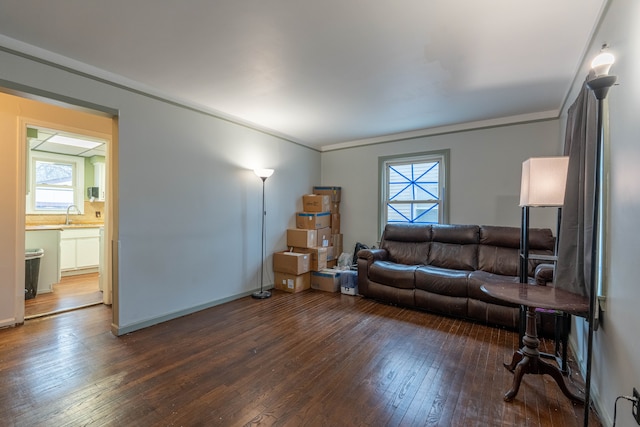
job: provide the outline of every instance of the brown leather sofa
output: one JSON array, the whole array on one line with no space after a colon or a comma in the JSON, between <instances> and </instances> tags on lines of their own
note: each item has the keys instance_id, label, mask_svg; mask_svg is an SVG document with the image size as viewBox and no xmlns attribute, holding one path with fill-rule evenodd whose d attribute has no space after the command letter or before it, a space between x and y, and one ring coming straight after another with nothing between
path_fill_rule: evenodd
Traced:
<instances>
[{"instance_id":1,"label":"brown leather sofa","mask_svg":"<svg viewBox=\"0 0 640 427\"><path fill-rule=\"evenodd\" d=\"M490 297L480 289L482 284L490 282L513 282L515 287L519 282L519 263L520 229L515 227L464 225L442 225L388 224L385 229L378 249L365 249L358 252L358 283L359 293L366 297L397 305L422 309L451 316L460 317L516 329L519 325L519 306ZM555 240L550 229L529 229L529 254L553 255ZM536 270L541 274L548 273L545 269L537 269L541 261L529 260L528 269L529 283L536 283ZM553 330L553 321L546 322L545 331ZM537 281L545 281L541 276Z\"/></svg>"}]
</instances>

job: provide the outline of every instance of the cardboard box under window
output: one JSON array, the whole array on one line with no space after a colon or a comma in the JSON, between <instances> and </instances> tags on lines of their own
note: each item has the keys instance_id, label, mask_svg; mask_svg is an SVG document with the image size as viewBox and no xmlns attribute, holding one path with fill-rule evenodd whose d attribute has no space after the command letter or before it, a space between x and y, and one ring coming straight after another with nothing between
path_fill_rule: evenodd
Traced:
<instances>
[{"instance_id":1,"label":"cardboard box under window","mask_svg":"<svg viewBox=\"0 0 640 427\"><path fill-rule=\"evenodd\" d=\"M308 212L325 212L330 211L331 207L331 203L330 196L326 195L312 194L307 195L303 195L303 211Z\"/></svg>"},{"instance_id":2,"label":"cardboard box under window","mask_svg":"<svg viewBox=\"0 0 640 427\"><path fill-rule=\"evenodd\" d=\"M324 227L326 228L318 229L317 232L317 244L314 246L326 247L330 246L334 243L333 242L331 231L332 231L331 227Z\"/></svg>"},{"instance_id":3,"label":"cardboard box under window","mask_svg":"<svg viewBox=\"0 0 640 427\"><path fill-rule=\"evenodd\" d=\"M327 263L328 247L315 247L313 248L294 248L293 250L296 252L307 253L311 255L311 271L319 271L327 268Z\"/></svg>"},{"instance_id":4,"label":"cardboard box under window","mask_svg":"<svg viewBox=\"0 0 640 427\"><path fill-rule=\"evenodd\" d=\"M332 237L334 249L335 258L337 259L343 251L343 235L341 234L333 234Z\"/></svg>"},{"instance_id":5,"label":"cardboard box under window","mask_svg":"<svg viewBox=\"0 0 640 427\"><path fill-rule=\"evenodd\" d=\"M323 195L327 195L331 197L331 202L339 203L341 199L341 187L331 186L313 186L313 194Z\"/></svg>"},{"instance_id":6,"label":"cardboard box under window","mask_svg":"<svg viewBox=\"0 0 640 427\"><path fill-rule=\"evenodd\" d=\"M318 234L316 229L311 230L305 229L287 229L287 247L295 247L308 248L317 246Z\"/></svg>"},{"instance_id":7,"label":"cardboard box under window","mask_svg":"<svg viewBox=\"0 0 640 427\"><path fill-rule=\"evenodd\" d=\"M309 272L299 275L295 275L287 273L278 272L274 272L275 281L274 286L275 288L286 292L295 293L305 290L310 288L310 274Z\"/></svg>"},{"instance_id":8,"label":"cardboard box under window","mask_svg":"<svg viewBox=\"0 0 640 427\"><path fill-rule=\"evenodd\" d=\"M321 212L317 213L303 212L297 212L296 215L296 227L302 229L319 229L327 227L330 227L330 222L331 216L330 212Z\"/></svg>"},{"instance_id":9,"label":"cardboard box under window","mask_svg":"<svg viewBox=\"0 0 640 427\"><path fill-rule=\"evenodd\" d=\"M332 234L340 234L340 214L338 213L332 213L331 216L331 230Z\"/></svg>"},{"instance_id":10,"label":"cardboard box under window","mask_svg":"<svg viewBox=\"0 0 640 427\"><path fill-rule=\"evenodd\" d=\"M310 254L284 251L285 252L277 252L273 254L273 268L274 272L288 273L295 275L300 275L310 271L311 259Z\"/></svg>"},{"instance_id":11,"label":"cardboard box under window","mask_svg":"<svg viewBox=\"0 0 640 427\"><path fill-rule=\"evenodd\" d=\"M324 270L315 272L311 272L311 288L317 290L328 292L340 292L340 277L343 271L339 270L329 269Z\"/></svg>"}]
</instances>

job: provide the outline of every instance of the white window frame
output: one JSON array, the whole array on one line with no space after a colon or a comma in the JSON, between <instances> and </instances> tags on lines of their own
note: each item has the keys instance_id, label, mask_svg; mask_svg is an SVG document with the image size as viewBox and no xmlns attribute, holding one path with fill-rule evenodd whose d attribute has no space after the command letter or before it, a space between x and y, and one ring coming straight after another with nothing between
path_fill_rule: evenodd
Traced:
<instances>
[{"instance_id":1,"label":"white window frame","mask_svg":"<svg viewBox=\"0 0 640 427\"><path fill-rule=\"evenodd\" d=\"M379 184L379 230L381 235L388 221L387 214L387 206L390 195L388 194L389 182L389 167L394 165L431 162L435 161L439 162L438 180L439 188L439 199L435 200L421 200L421 202L435 203L438 204L438 223L445 224L449 222L448 190L449 172L449 156L450 150L445 150L381 157L379 159L379 175L380 179Z\"/></svg>"},{"instance_id":2,"label":"white window frame","mask_svg":"<svg viewBox=\"0 0 640 427\"><path fill-rule=\"evenodd\" d=\"M26 200L26 213L39 215L56 214L66 214L66 209L54 210L39 210L35 209L36 179L35 175L36 171L36 161L55 162L67 163L73 165L73 177L74 203L79 209L82 214L84 210L84 157L73 156L37 151L28 150L30 151L29 160L30 164L29 171L30 176L28 192ZM77 214L75 208L72 213Z\"/></svg>"}]
</instances>

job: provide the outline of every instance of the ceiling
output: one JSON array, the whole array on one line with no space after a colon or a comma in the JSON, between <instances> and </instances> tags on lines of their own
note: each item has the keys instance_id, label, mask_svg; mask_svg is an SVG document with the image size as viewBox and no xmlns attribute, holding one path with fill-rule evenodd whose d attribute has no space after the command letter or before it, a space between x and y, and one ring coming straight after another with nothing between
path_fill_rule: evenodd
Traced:
<instances>
[{"instance_id":1,"label":"ceiling","mask_svg":"<svg viewBox=\"0 0 640 427\"><path fill-rule=\"evenodd\" d=\"M465 0L320 0L188 0L180 3L163 0L119 0L84 2L73 0L0 0L0 45L34 54L49 60L265 130L319 150L363 143L388 135L419 134L430 129L478 122L505 123L556 117L580 65L606 0L486 0L481 2Z\"/></svg>"},{"instance_id":2,"label":"ceiling","mask_svg":"<svg viewBox=\"0 0 640 427\"><path fill-rule=\"evenodd\" d=\"M83 157L106 156L106 141L96 138L40 127L30 126L27 135L31 150L52 153L69 155ZM65 137L61 142L56 142L56 137Z\"/></svg>"}]
</instances>

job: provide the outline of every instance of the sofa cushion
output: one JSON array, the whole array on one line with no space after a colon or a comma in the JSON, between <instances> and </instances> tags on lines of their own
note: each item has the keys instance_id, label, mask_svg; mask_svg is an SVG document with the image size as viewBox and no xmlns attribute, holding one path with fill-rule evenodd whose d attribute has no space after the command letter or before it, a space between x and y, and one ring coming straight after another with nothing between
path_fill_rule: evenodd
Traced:
<instances>
[{"instance_id":1,"label":"sofa cushion","mask_svg":"<svg viewBox=\"0 0 640 427\"><path fill-rule=\"evenodd\" d=\"M395 288L414 289L416 264L412 266L394 263L387 261L376 261L369 267L368 277L370 281L381 283Z\"/></svg>"},{"instance_id":2,"label":"sofa cushion","mask_svg":"<svg viewBox=\"0 0 640 427\"><path fill-rule=\"evenodd\" d=\"M432 242L428 260L428 264L434 266L448 269L469 271L477 269L477 244L479 240L479 227L474 225L432 225Z\"/></svg>"},{"instance_id":3,"label":"sofa cushion","mask_svg":"<svg viewBox=\"0 0 640 427\"><path fill-rule=\"evenodd\" d=\"M480 244L478 250L478 269L486 272L508 276L519 276L520 228L514 227L490 226L481 226L479 230ZM530 254L553 255L555 240L550 229L529 229L529 244ZM533 276L536 266L544 261L529 259L528 276Z\"/></svg>"},{"instance_id":4,"label":"sofa cushion","mask_svg":"<svg viewBox=\"0 0 640 427\"><path fill-rule=\"evenodd\" d=\"M477 244L479 241L479 226L475 225L463 225L441 224L432 225L432 241L437 242L463 244Z\"/></svg>"},{"instance_id":5,"label":"sofa cushion","mask_svg":"<svg viewBox=\"0 0 640 427\"><path fill-rule=\"evenodd\" d=\"M426 266L422 267L418 267L415 272L415 285L416 289L424 290L434 294L445 295L453 297L462 297L466 298L468 295L468 282L469 271L445 269L431 266Z\"/></svg>"},{"instance_id":6,"label":"sofa cushion","mask_svg":"<svg viewBox=\"0 0 640 427\"><path fill-rule=\"evenodd\" d=\"M474 271L477 267L477 245L461 245L457 244L433 242L428 260L428 264L434 266L448 269Z\"/></svg>"},{"instance_id":7,"label":"sofa cushion","mask_svg":"<svg viewBox=\"0 0 640 427\"><path fill-rule=\"evenodd\" d=\"M469 273L468 284L468 298L494 304L513 307L517 307L520 305L510 303L490 296L481 290L481 286L487 283L512 283L516 286L519 286L519 277L499 275L479 270Z\"/></svg>"},{"instance_id":8,"label":"sofa cushion","mask_svg":"<svg viewBox=\"0 0 640 427\"><path fill-rule=\"evenodd\" d=\"M507 276L519 276L519 249L488 245L479 245L478 252L478 269L490 273Z\"/></svg>"},{"instance_id":9,"label":"sofa cushion","mask_svg":"<svg viewBox=\"0 0 640 427\"><path fill-rule=\"evenodd\" d=\"M385 228L380 245L381 248L387 250L389 261L407 265L422 265L426 264L431 242L431 225L402 223L398 224L388 224Z\"/></svg>"}]
</instances>

